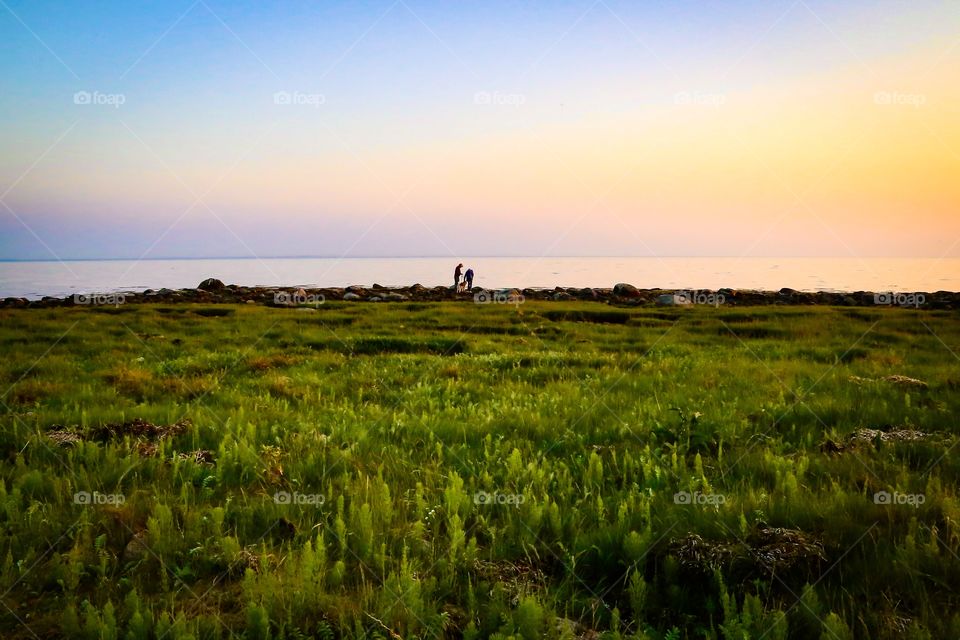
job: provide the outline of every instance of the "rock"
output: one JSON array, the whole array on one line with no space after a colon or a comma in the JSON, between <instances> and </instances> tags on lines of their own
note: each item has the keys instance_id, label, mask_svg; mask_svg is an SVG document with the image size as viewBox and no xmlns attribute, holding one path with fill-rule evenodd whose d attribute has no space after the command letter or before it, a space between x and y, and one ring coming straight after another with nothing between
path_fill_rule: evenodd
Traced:
<instances>
[{"instance_id":1,"label":"rock","mask_svg":"<svg viewBox=\"0 0 960 640\"><path fill-rule=\"evenodd\" d=\"M892 383L901 386L919 388L923 389L929 387L926 382L906 376L900 375L890 375L883 378L883 381Z\"/></svg>"},{"instance_id":2,"label":"rock","mask_svg":"<svg viewBox=\"0 0 960 640\"><path fill-rule=\"evenodd\" d=\"M154 441L178 436L187 432L193 426L189 419L182 419L175 423L167 425L160 425L152 423L140 418L134 418L123 423L110 423L91 427L87 432L90 439L101 442L112 440L121 440L127 436Z\"/></svg>"},{"instance_id":3,"label":"rock","mask_svg":"<svg viewBox=\"0 0 960 640\"><path fill-rule=\"evenodd\" d=\"M928 388L928 384L921 380L898 374L889 375L879 379L865 378L859 376L853 375L848 376L848 381L860 385L881 381L890 383L905 387L910 387L920 389L924 389Z\"/></svg>"},{"instance_id":4,"label":"rock","mask_svg":"<svg viewBox=\"0 0 960 640\"><path fill-rule=\"evenodd\" d=\"M362 299L361 296L351 291L347 291L343 296L343 300L348 301L358 301Z\"/></svg>"},{"instance_id":5,"label":"rock","mask_svg":"<svg viewBox=\"0 0 960 640\"><path fill-rule=\"evenodd\" d=\"M684 306L692 304L692 303L688 296L676 294L664 294L657 297L656 301L658 305L679 306Z\"/></svg>"},{"instance_id":6,"label":"rock","mask_svg":"<svg viewBox=\"0 0 960 640\"><path fill-rule=\"evenodd\" d=\"M521 291L515 288L498 289L494 292L486 291L487 297L485 301L490 302L497 302L515 304L519 304L524 302L525 298ZM477 296L481 295L483 291L478 288L473 293L475 302L477 300Z\"/></svg>"},{"instance_id":7,"label":"rock","mask_svg":"<svg viewBox=\"0 0 960 640\"><path fill-rule=\"evenodd\" d=\"M383 299L389 301L400 302L409 300L408 296L394 292L384 294Z\"/></svg>"},{"instance_id":8,"label":"rock","mask_svg":"<svg viewBox=\"0 0 960 640\"><path fill-rule=\"evenodd\" d=\"M827 559L823 543L814 535L801 530L769 527L763 522L757 524L755 530L744 539L738 537L734 540L706 540L697 534L691 533L682 538L671 540L670 550L678 559L681 566L687 569L709 574L722 567L729 567L735 564L742 566L753 565L753 569L766 574L776 574L797 565L814 565Z\"/></svg>"},{"instance_id":9,"label":"rock","mask_svg":"<svg viewBox=\"0 0 960 640\"><path fill-rule=\"evenodd\" d=\"M848 444L854 445L861 444L871 444L879 440L883 442L910 442L921 441L927 438L928 434L917 430L905 428L886 431L865 428L861 428L849 436L848 440Z\"/></svg>"},{"instance_id":10,"label":"rock","mask_svg":"<svg viewBox=\"0 0 960 640\"><path fill-rule=\"evenodd\" d=\"M614 286L613 291L615 295L623 297L635 298L640 296L640 291L635 286L625 283L619 283Z\"/></svg>"},{"instance_id":11,"label":"rock","mask_svg":"<svg viewBox=\"0 0 960 640\"><path fill-rule=\"evenodd\" d=\"M383 300L380 296L373 296L368 299L368 301L373 302L379 302Z\"/></svg>"},{"instance_id":12,"label":"rock","mask_svg":"<svg viewBox=\"0 0 960 640\"><path fill-rule=\"evenodd\" d=\"M797 293L796 291L790 288L788 288L784 287L779 290L779 295L784 296L792 296Z\"/></svg>"},{"instance_id":13,"label":"rock","mask_svg":"<svg viewBox=\"0 0 960 640\"><path fill-rule=\"evenodd\" d=\"M572 300L573 296L563 291L553 293L552 299L556 301L565 301Z\"/></svg>"},{"instance_id":14,"label":"rock","mask_svg":"<svg viewBox=\"0 0 960 640\"><path fill-rule=\"evenodd\" d=\"M861 428L848 436L844 441L839 443L831 440L825 441L820 447L821 452L835 454L842 453L850 449L866 446L871 446L879 442L888 443L911 442L919 442L929 439L932 435L917 430L904 427L885 431L877 429Z\"/></svg>"},{"instance_id":15,"label":"rock","mask_svg":"<svg viewBox=\"0 0 960 640\"><path fill-rule=\"evenodd\" d=\"M61 429L54 429L46 433L46 436L57 445L63 447L72 447L83 441L80 434Z\"/></svg>"},{"instance_id":16,"label":"rock","mask_svg":"<svg viewBox=\"0 0 960 640\"><path fill-rule=\"evenodd\" d=\"M257 303L253 300L249 299L244 302L247 304L255 304Z\"/></svg>"},{"instance_id":17,"label":"rock","mask_svg":"<svg viewBox=\"0 0 960 640\"><path fill-rule=\"evenodd\" d=\"M305 300L307 296L307 292L302 288L298 288L295 294L297 301L301 301Z\"/></svg>"},{"instance_id":18,"label":"rock","mask_svg":"<svg viewBox=\"0 0 960 640\"><path fill-rule=\"evenodd\" d=\"M197 289L205 291L220 291L224 289L226 285L220 280L215 278L208 278L200 283L197 287Z\"/></svg>"}]
</instances>

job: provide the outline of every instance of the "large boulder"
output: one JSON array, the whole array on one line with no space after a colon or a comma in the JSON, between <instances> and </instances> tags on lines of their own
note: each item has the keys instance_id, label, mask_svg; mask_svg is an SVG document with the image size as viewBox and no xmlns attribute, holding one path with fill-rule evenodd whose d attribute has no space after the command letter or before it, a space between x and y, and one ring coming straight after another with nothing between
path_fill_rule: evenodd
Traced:
<instances>
[{"instance_id":1,"label":"large boulder","mask_svg":"<svg viewBox=\"0 0 960 640\"><path fill-rule=\"evenodd\" d=\"M226 286L221 280L214 278L208 278L203 281L196 287L200 290L209 291L219 291L223 290Z\"/></svg>"},{"instance_id":2,"label":"large boulder","mask_svg":"<svg viewBox=\"0 0 960 640\"><path fill-rule=\"evenodd\" d=\"M625 283L619 283L615 285L613 290L615 295L623 297L635 298L640 296L640 291L635 286Z\"/></svg>"},{"instance_id":3,"label":"large boulder","mask_svg":"<svg viewBox=\"0 0 960 640\"><path fill-rule=\"evenodd\" d=\"M510 288L506 289L501 289L496 292L500 300L515 303L523 302L525 299L523 293L519 290L515 288Z\"/></svg>"}]
</instances>

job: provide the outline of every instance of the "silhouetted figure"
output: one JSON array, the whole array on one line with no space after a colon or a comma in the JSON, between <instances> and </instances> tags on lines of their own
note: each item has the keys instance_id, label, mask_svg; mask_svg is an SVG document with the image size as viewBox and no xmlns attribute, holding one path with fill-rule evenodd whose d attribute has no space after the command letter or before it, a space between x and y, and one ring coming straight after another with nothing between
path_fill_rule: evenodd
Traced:
<instances>
[{"instance_id":1,"label":"silhouetted figure","mask_svg":"<svg viewBox=\"0 0 960 640\"><path fill-rule=\"evenodd\" d=\"M454 279L455 277L454 286L455 291L458 287L462 272L463 264L459 263L455 268Z\"/></svg>"},{"instance_id":2,"label":"silhouetted figure","mask_svg":"<svg viewBox=\"0 0 960 640\"><path fill-rule=\"evenodd\" d=\"M474 277L474 272L472 268L468 268L464 274L464 278L466 282L466 287L468 291L472 289L472 285Z\"/></svg>"}]
</instances>

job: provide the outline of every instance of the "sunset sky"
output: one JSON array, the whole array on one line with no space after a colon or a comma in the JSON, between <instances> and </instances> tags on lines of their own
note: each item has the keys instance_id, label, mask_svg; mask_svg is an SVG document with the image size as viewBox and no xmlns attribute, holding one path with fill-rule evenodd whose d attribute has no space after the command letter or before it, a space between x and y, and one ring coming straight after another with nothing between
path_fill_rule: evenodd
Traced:
<instances>
[{"instance_id":1,"label":"sunset sky","mask_svg":"<svg viewBox=\"0 0 960 640\"><path fill-rule=\"evenodd\" d=\"M834 2L806 0L632 2L605 0L570 2L359 2L175 0L103 2L1 0L0 10L0 259L375 255L960 256L960 3L937 0Z\"/></svg>"}]
</instances>

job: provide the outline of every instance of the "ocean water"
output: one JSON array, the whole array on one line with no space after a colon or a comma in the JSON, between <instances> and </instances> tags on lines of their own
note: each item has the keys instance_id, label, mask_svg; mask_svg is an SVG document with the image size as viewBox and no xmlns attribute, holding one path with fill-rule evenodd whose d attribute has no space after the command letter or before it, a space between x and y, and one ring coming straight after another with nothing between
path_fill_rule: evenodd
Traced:
<instances>
[{"instance_id":1,"label":"ocean water","mask_svg":"<svg viewBox=\"0 0 960 640\"><path fill-rule=\"evenodd\" d=\"M101 293L150 289L194 287L204 279L212 276L229 284L275 286L331 286L368 285L402 286L419 283L425 286L452 285L454 267L460 262L476 271L474 286L494 288L507 287L610 287L621 281L643 288L682 289L717 289L721 288L775 290L785 287L809 291L884 291L905 292L960 291L960 259L755 258L677 257L485 257L431 258L342 258L205 259L0 262L0 297L68 296L77 293Z\"/></svg>"}]
</instances>

